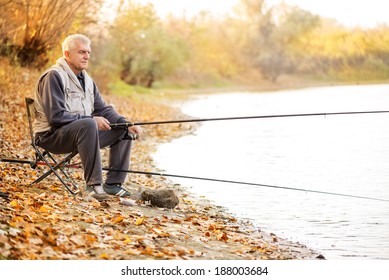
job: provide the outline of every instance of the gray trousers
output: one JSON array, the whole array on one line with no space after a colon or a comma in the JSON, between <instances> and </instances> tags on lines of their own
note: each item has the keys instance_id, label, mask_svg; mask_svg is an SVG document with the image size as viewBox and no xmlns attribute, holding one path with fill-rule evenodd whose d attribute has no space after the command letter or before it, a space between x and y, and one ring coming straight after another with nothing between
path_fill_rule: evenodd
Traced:
<instances>
[{"instance_id":1,"label":"gray trousers","mask_svg":"<svg viewBox=\"0 0 389 280\"><path fill-rule=\"evenodd\" d=\"M72 122L53 131L48 132L38 136L36 140L36 144L52 153L57 154L69 153L75 151L79 153L84 170L84 178L87 185L103 184L102 167L100 149L114 144L118 139L122 139L126 132L123 130L115 130L99 131L95 120L91 118L86 118ZM114 145L110 148L109 159L109 169L115 169L128 170L130 163L130 156L132 140L123 140ZM121 172L108 171L105 182L109 184L118 183L124 183L127 173Z\"/></svg>"}]
</instances>

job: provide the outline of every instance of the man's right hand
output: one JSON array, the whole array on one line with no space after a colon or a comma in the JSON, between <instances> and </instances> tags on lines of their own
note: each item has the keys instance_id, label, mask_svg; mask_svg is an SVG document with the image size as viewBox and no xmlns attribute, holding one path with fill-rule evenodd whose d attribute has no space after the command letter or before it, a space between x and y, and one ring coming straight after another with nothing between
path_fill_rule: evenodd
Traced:
<instances>
[{"instance_id":1,"label":"man's right hand","mask_svg":"<svg viewBox=\"0 0 389 280\"><path fill-rule=\"evenodd\" d=\"M106 119L103 117L98 116L94 116L93 118L96 122L98 126L98 129L101 130L110 130L111 128L109 124L111 123Z\"/></svg>"}]
</instances>

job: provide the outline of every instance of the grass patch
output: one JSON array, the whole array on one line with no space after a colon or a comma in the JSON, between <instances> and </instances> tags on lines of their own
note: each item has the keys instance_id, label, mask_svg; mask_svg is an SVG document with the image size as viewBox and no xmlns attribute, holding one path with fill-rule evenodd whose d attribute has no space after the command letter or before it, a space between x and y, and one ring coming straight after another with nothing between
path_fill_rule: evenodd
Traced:
<instances>
[{"instance_id":1,"label":"grass patch","mask_svg":"<svg viewBox=\"0 0 389 280\"><path fill-rule=\"evenodd\" d=\"M139 94L152 94L156 91L153 89L146 88L139 86L133 86L126 83L118 79L118 80L115 81L110 83L108 87L110 92L115 93L113 94L125 97L133 96Z\"/></svg>"}]
</instances>

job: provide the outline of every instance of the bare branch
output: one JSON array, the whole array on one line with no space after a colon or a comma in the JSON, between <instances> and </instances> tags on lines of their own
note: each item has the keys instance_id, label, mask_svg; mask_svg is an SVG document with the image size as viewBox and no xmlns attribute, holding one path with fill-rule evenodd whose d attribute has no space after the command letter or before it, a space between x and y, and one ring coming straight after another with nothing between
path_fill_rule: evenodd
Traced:
<instances>
[{"instance_id":1,"label":"bare branch","mask_svg":"<svg viewBox=\"0 0 389 280\"><path fill-rule=\"evenodd\" d=\"M11 3L13 0L7 0L9 1L0 2L0 7L3 6L5 6Z\"/></svg>"}]
</instances>

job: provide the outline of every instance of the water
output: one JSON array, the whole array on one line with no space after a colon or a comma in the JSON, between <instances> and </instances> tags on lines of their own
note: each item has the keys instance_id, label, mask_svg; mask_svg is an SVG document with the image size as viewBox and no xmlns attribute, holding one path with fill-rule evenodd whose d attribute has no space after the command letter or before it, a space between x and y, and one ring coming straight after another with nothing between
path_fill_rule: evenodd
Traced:
<instances>
[{"instance_id":1,"label":"water","mask_svg":"<svg viewBox=\"0 0 389 280\"><path fill-rule=\"evenodd\" d=\"M154 158L159 168L169 173L249 182L389 199L389 114L372 114L368 115L353 115L244 120L203 122L194 135L189 135L160 146ZM389 259L389 202L384 202L262 187L182 179L175 181L191 188L192 192L205 196L216 204L224 206L239 217L249 219L260 228L291 240L303 243L325 255L326 259ZM236 93L201 96L180 106L183 112L195 118L202 118L280 114L350 111L389 110L389 86L384 85L313 88L265 93Z\"/></svg>"}]
</instances>

